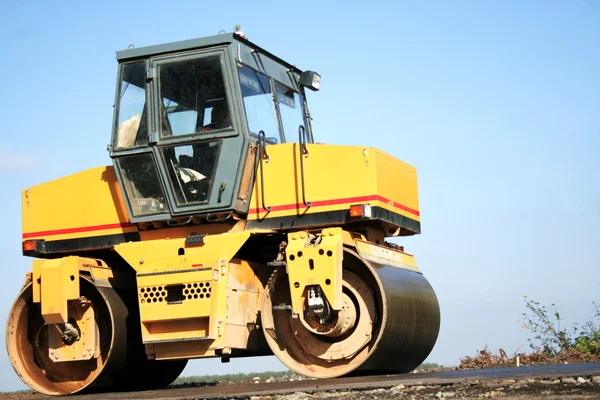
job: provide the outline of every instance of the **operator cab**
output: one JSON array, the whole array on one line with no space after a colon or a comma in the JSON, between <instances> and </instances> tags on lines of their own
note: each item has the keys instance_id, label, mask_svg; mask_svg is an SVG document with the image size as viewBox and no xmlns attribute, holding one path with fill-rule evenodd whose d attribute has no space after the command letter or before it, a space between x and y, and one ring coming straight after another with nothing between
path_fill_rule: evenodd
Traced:
<instances>
[{"instance_id":1,"label":"operator cab","mask_svg":"<svg viewBox=\"0 0 600 400\"><path fill-rule=\"evenodd\" d=\"M303 72L250 42L242 35L231 33L204 38L117 52L119 67L112 141L109 148L132 222L179 221L199 217L247 215L256 163L256 145L261 137L263 145L298 141L299 132L305 132L307 142L312 142L312 134L304 89L319 90L320 77L312 71Z\"/></svg>"}]
</instances>

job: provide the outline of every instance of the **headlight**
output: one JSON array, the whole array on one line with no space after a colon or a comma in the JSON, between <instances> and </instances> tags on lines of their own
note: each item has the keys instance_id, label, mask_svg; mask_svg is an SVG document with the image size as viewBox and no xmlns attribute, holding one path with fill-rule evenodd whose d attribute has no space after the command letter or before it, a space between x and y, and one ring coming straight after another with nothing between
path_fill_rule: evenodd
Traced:
<instances>
[{"instance_id":1,"label":"headlight","mask_svg":"<svg viewBox=\"0 0 600 400\"><path fill-rule=\"evenodd\" d=\"M300 74L299 84L312 90L316 91L320 90L320 84L321 78L319 74L313 71L305 71Z\"/></svg>"}]
</instances>

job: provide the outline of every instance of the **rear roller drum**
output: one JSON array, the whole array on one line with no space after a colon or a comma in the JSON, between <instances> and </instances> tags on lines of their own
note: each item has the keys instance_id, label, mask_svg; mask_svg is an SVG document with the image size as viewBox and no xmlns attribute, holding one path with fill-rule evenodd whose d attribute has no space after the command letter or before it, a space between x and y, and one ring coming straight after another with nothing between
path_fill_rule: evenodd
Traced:
<instances>
[{"instance_id":1,"label":"rear roller drum","mask_svg":"<svg viewBox=\"0 0 600 400\"><path fill-rule=\"evenodd\" d=\"M142 343L136 304L129 311L122 298L111 288L98 287L85 276L80 276L81 302L69 301L69 319L76 335L82 334L77 340L67 341L67 349L63 353L77 354L69 346L81 346L82 342L88 341L86 335L96 335L97 348L90 347L90 351L95 352L94 356L86 360L67 361L59 356L51 342L52 335L57 335L57 325L46 325L42 317L40 304L33 303L31 283L25 286L14 304L8 321L6 337L9 356L14 368L25 383L38 392L50 395L64 395L82 392L113 390L148 390L167 386L177 378L186 366L188 360L148 360ZM82 329L83 324L77 321L86 318L82 313L81 301L93 310L95 323L93 328Z\"/></svg>"},{"instance_id":2,"label":"rear roller drum","mask_svg":"<svg viewBox=\"0 0 600 400\"><path fill-rule=\"evenodd\" d=\"M287 275L283 269L276 270L266 288L262 311L262 324L266 339L272 351L287 367L302 375L319 378L337 377L355 372L376 373L409 372L423 362L435 344L439 329L439 307L433 290L422 275L413 271L367 262L351 251L345 249L343 269L343 308L339 311L333 311L328 319L321 319L322 314L315 315L309 301L303 298L304 312L295 319L285 305L291 304Z\"/></svg>"},{"instance_id":3,"label":"rear roller drum","mask_svg":"<svg viewBox=\"0 0 600 400\"><path fill-rule=\"evenodd\" d=\"M88 336L97 335L93 341L82 335L77 341L64 341L68 348L61 353L56 353L56 339L52 345L53 335L57 335L57 325L46 325L42 317L40 304L32 301L32 284L27 284L18 296L11 310L7 324L6 339L8 354L13 367L24 382L33 389L41 393L51 395L73 394L89 388L114 387L119 380L126 356L126 333L125 320L127 312L124 304L112 289L96 287L88 278L81 276L80 284L81 303L69 302L69 315L72 326L77 327L77 321L71 320L71 316L81 314L81 304L93 309L95 324L84 331ZM69 361L64 359L65 354L74 354L68 346L81 346L84 341L97 344L90 347L89 352L94 353L91 358Z\"/></svg>"}]
</instances>

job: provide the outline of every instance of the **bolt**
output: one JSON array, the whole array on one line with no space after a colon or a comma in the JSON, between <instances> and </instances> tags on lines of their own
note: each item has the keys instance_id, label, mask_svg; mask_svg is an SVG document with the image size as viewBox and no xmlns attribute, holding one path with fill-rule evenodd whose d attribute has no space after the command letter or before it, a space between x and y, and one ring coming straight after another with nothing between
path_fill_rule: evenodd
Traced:
<instances>
[{"instance_id":1,"label":"bolt","mask_svg":"<svg viewBox=\"0 0 600 400\"><path fill-rule=\"evenodd\" d=\"M139 262L141 264L143 264L145 262L144 258L141 258Z\"/></svg>"}]
</instances>

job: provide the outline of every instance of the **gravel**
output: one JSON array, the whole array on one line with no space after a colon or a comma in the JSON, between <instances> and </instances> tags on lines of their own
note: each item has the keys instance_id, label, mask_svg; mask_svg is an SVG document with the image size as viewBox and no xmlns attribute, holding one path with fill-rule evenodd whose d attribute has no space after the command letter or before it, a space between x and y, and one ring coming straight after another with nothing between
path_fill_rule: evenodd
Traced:
<instances>
[{"instance_id":1,"label":"gravel","mask_svg":"<svg viewBox=\"0 0 600 400\"><path fill-rule=\"evenodd\" d=\"M472 381L449 384L428 385L418 384L402 384L392 387L362 390L320 391L306 393L299 392L283 395L255 396L244 398L250 400L309 400L316 399L351 400L432 399L443 399L448 398L459 399L478 399L499 398L503 400L514 399L592 399L597 398L600 391L600 376L575 376L558 379L539 378Z\"/></svg>"}]
</instances>

